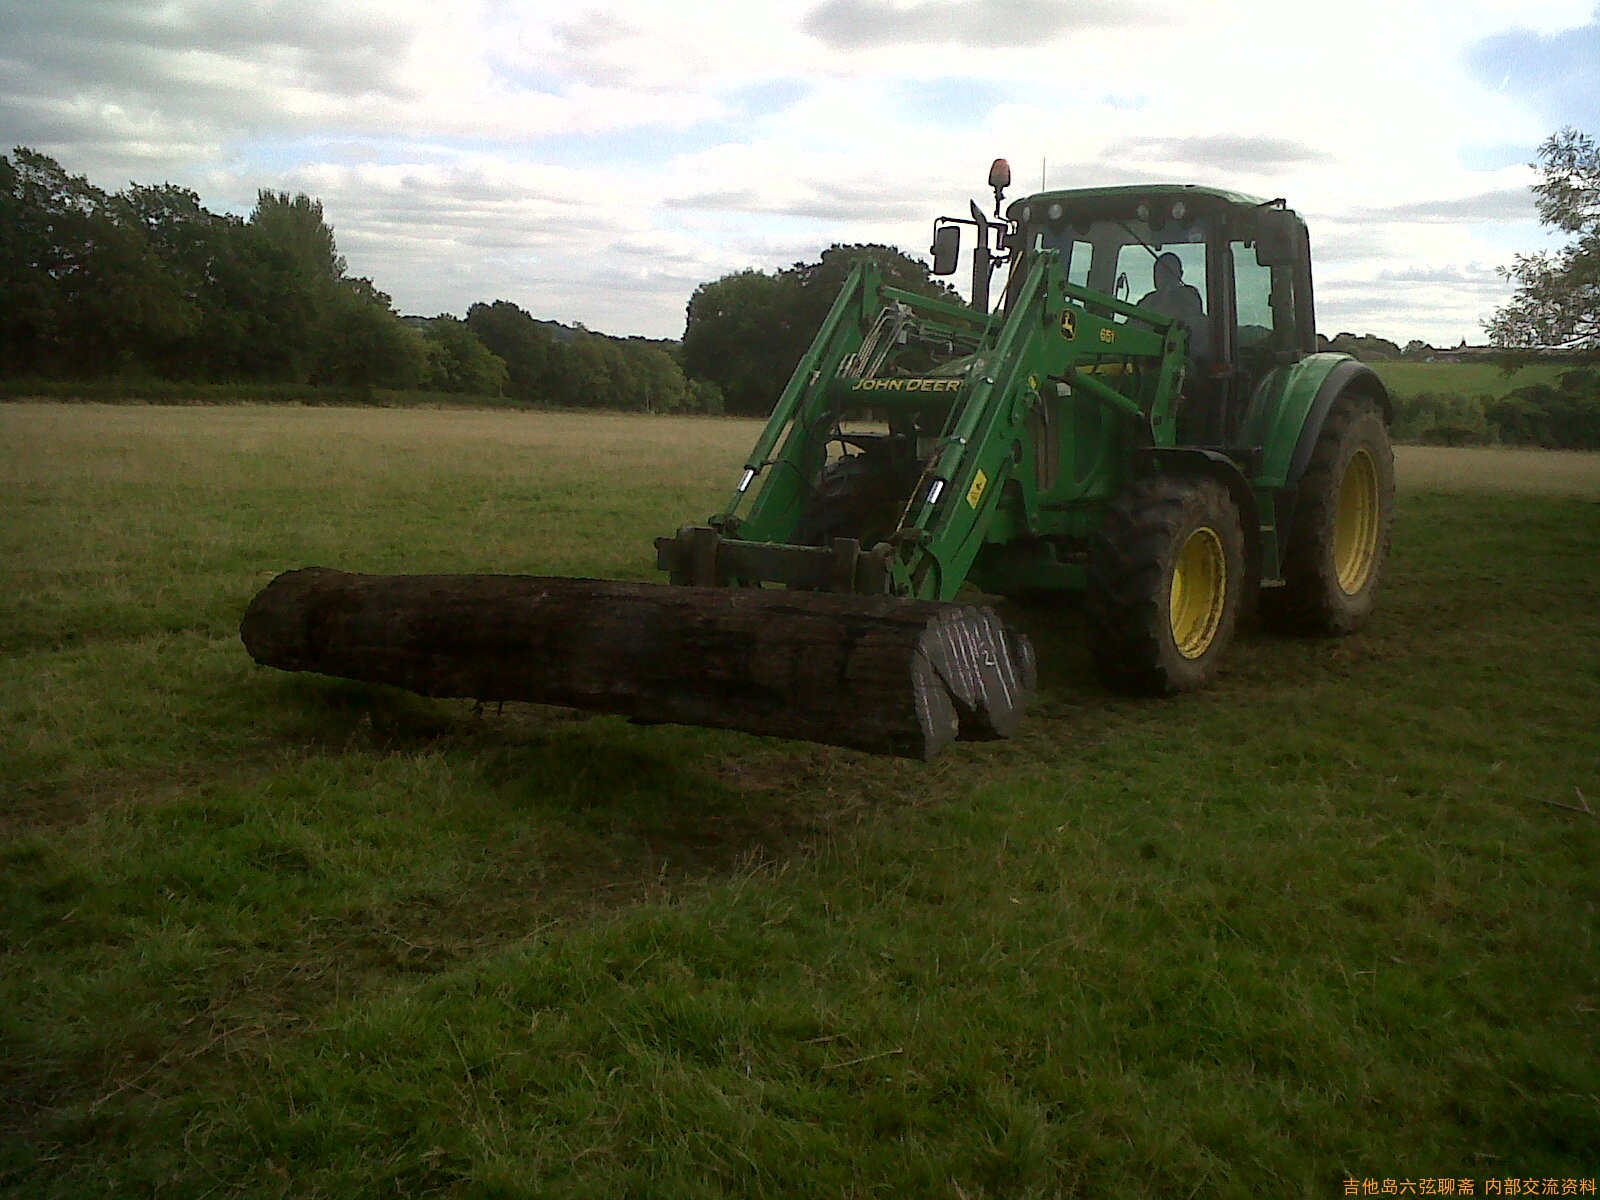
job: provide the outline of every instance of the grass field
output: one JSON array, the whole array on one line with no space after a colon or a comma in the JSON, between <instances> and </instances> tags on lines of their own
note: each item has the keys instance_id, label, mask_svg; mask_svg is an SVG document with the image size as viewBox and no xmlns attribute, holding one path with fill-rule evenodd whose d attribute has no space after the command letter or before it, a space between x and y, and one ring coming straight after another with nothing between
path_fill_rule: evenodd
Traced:
<instances>
[{"instance_id":1,"label":"grass field","mask_svg":"<svg viewBox=\"0 0 1600 1200\"><path fill-rule=\"evenodd\" d=\"M1475 396L1479 395L1502 396L1514 389L1537 383L1553 383L1568 367L1552 363L1537 363L1522 367L1509 375L1491 363L1466 363L1380 362L1371 365L1396 397L1405 397L1423 393Z\"/></svg>"},{"instance_id":2,"label":"grass field","mask_svg":"<svg viewBox=\"0 0 1600 1200\"><path fill-rule=\"evenodd\" d=\"M716 507L756 431L752 422L515 413L0 405L0 824L0 1193L10 1196L840 1196L1333 1197L1348 1179L1593 1179L1600 1174L1600 818L1600 713L1600 456L1404 449L1391 584L1375 624L1347 642L1295 642L1248 631L1213 689L1169 702L1126 702L1100 691L1067 614L1017 610L1043 660L1040 702L1014 741L960 745L931 764L515 705L498 712L253 668L236 637L243 605L277 570L314 563L363 570L493 570L651 578L650 538Z\"/></svg>"}]
</instances>

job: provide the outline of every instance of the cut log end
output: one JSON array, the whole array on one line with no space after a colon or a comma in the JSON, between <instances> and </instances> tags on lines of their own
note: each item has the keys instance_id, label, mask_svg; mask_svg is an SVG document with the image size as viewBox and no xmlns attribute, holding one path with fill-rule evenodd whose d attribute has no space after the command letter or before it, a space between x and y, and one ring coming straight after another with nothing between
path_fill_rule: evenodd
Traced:
<instances>
[{"instance_id":1,"label":"cut log end","mask_svg":"<svg viewBox=\"0 0 1600 1200\"><path fill-rule=\"evenodd\" d=\"M264 665L400 687L425 696L527 701L622 715L642 721L726 728L926 760L954 741L1009 737L1017 729L1036 684L1031 644L986 608L900 599L751 589L701 588L534 576L478 575L373 576L309 568L279 575L249 604L240 636L254 660Z\"/></svg>"}]
</instances>

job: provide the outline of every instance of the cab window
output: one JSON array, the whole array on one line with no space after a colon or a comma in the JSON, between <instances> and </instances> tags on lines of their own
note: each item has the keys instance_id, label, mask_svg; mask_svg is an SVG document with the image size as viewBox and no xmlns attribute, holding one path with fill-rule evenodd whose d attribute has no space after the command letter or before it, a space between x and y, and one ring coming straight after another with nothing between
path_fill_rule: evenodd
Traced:
<instances>
[{"instance_id":1,"label":"cab window","mask_svg":"<svg viewBox=\"0 0 1600 1200\"><path fill-rule=\"evenodd\" d=\"M1035 244L1038 248L1057 250L1062 256L1068 282L1080 286L1088 286L1093 247L1089 241L1075 235L1073 227L1069 224L1046 225L1036 231Z\"/></svg>"},{"instance_id":2,"label":"cab window","mask_svg":"<svg viewBox=\"0 0 1600 1200\"><path fill-rule=\"evenodd\" d=\"M1205 265L1205 246L1201 243L1180 243L1157 243L1153 250L1138 244L1123 246L1117 256L1118 293L1124 290L1122 279L1126 278L1126 298L1135 304L1156 289L1153 271L1155 260L1160 254L1171 253L1177 256L1182 266L1182 282L1197 289L1206 312L1210 312Z\"/></svg>"},{"instance_id":3,"label":"cab window","mask_svg":"<svg viewBox=\"0 0 1600 1200\"><path fill-rule=\"evenodd\" d=\"M1274 320L1272 308L1272 269L1258 263L1253 243L1235 242L1231 245L1235 282L1235 297L1237 317L1237 345L1243 353L1255 348L1268 346L1274 342Z\"/></svg>"}]
</instances>

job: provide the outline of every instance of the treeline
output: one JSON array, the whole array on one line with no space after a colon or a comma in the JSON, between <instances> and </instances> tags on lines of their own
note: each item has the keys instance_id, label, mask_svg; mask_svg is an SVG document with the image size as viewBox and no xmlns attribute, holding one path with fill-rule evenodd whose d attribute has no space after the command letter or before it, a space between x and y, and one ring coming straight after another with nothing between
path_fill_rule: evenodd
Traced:
<instances>
[{"instance_id":1,"label":"treeline","mask_svg":"<svg viewBox=\"0 0 1600 1200\"><path fill-rule=\"evenodd\" d=\"M922 262L883 245L833 245L818 260L771 272L744 270L698 286L689 300L683 342L612 337L539 319L507 300L472 304L464 317L402 318L372 281L349 275L319 201L302 194L262 190L248 218L210 212L194 192L167 183L108 193L33 150L0 157L0 392L133 398L286 398L349 403L385 390L388 403L441 392L511 404L763 416L770 410L857 260L871 260L891 285L931 296L956 297ZM1501 397L1427 393L1399 399L1395 432L1400 440L1446 444L1502 443L1600 450L1600 372L1576 368L1555 382L1527 385ZM1369 362L1429 360L1434 347L1342 332L1319 345Z\"/></svg>"},{"instance_id":2,"label":"treeline","mask_svg":"<svg viewBox=\"0 0 1600 1200\"><path fill-rule=\"evenodd\" d=\"M721 413L724 398L713 382L688 379L678 359L676 344L635 337L619 339L536 319L509 300L471 305L464 323L441 317L429 323L430 334L474 338L504 367L504 394L523 402L568 407L595 407L631 411Z\"/></svg>"},{"instance_id":3,"label":"treeline","mask_svg":"<svg viewBox=\"0 0 1600 1200\"><path fill-rule=\"evenodd\" d=\"M318 203L306 196L263 191L248 219L208 212L191 191L164 183L109 194L40 153L18 148L14 158L0 157L0 369L9 375L92 378L126 374L193 380L402 385L422 376L429 358L422 342L398 322L385 296L366 279L349 277Z\"/></svg>"},{"instance_id":4,"label":"treeline","mask_svg":"<svg viewBox=\"0 0 1600 1200\"><path fill-rule=\"evenodd\" d=\"M168 183L107 192L34 150L19 148L0 159L0 391L15 393L23 381L83 382L141 390L152 380L189 385L191 394L211 385L240 385L269 395L280 385L302 385L347 398L378 389L417 390L549 404L655 411L721 411L717 387L687 380L671 344L616 338L541 322L507 301L473 305L463 321L447 314L407 323L372 281L349 275L319 201L302 194L262 190L248 218L208 211L192 191Z\"/></svg>"},{"instance_id":5,"label":"treeline","mask_svg":"<svg viewBox=\"0 0 1600 1200\"><path fill-rule=\"evenodd\" d=\"M1404 348L1389 340L1373 335L1357 335L1347 332L1340 332L1331 339L1321 334L1317 336L1318 351L1348 354L1364 362L1411 361L1425 361L1435 353L1434 348L1423 341L1413 340Z\"/></svg>"},{"instance_id":6,"label":"treeline","mask_svg":"<svg viewBox=\"0 0 1600 1200\"><path fill-rule=\"evenodd\" d=\"M1542 382L1517 388L1502 396L1425 393L1396 399L1396 414L1393 429L1396 440L1421 444L1456 445L1505 444L1560 449L1600 450L1600 371L1590 368L1578 368L1564 372L1554 383Z\"/></svg>"},{"instance_id":7,"label":"treeline","mask_svg":"<svg viewBox=\"0 0 1600 1200\"><path fill-rule=\"evenodd\" d=\"M0 160L0 395L80 389L83 395L149 397L169 382L178 396L205 397L231 386L250 396L294 395L301 386L345 402L384 388L389 394L421 391L490 398L521 404L663 412L767 414L858 257L875 260L890 283L930 295L954 296L923 264L888 246L833 246L817 260L774 272L742 271L700 286L689 302L684 343L612 337L539 319L507 300L472 304L464 317L402 318L371 280L350 276L318 199L264 189L248 218L208 211L195 192L168 183L107 192L37 151L20 148Z\"/></svg>"}]
</instances>

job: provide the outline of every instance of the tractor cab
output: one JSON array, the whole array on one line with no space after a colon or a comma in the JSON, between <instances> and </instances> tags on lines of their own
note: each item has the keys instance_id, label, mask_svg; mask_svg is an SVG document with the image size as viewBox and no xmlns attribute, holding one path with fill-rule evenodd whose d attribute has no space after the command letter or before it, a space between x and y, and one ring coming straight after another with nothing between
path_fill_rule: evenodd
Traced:
<instances>
[{"instance_id":1,"label":"tractor cab","mask_svg":"<svg viewBox=\"0 0 1600 1200\"><path fill-rule=\"evenodd\" d=\"M1008 268L1003 304L1012 307L1032 257L1044 249L1059 252L1067 281L1113 299L1182 320L1190 335L1182 417L1182 441L1222 446L1235 440L1255 389L1272 369L1316 352L1308 235L1303 221L1280 200L1264 200L1224 190L1193 185L1136 185L1044 192L1011 202L1003 217L989 218L974 204L972 220L941 219L935 231L935 273L953 273L959 225L977 226L979 244L974 253L973 304L987 309L990 275L1003 265ZM1089 303L1090 310L1122 323L1138 318Z\"/></svg>"}]
</instances>

